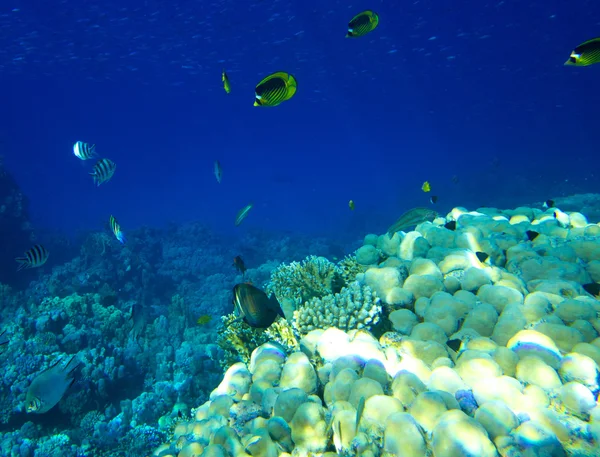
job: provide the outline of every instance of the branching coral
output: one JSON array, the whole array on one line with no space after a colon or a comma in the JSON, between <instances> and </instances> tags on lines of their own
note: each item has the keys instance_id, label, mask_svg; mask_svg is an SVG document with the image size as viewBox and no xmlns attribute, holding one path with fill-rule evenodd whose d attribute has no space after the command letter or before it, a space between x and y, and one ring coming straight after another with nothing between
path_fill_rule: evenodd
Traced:
<instances>
[{"instance_id":1,"label":"branching coral","mask_svg":"<svg viewBox=\"0 0 600 457\"><path fill-rule=\"evenodd\" d=\"M353 329L370 329L379 322L382 309L380 301L375 292L367 285L362 286L355 282L338 293L328 295L322 298L314 298L297 309L294 313L293 327L302 336L315 329L324 329L335 327L345 331Z\"/></svg>"},{"instance_id":2,"label":"branching coral","mask_svg":"<svg viewBox=\"0 0 600 457\"><path fill-rule=\"evenodd\" d=\"M270 337L263 329L256 329L251 327L240 320L235 320L238 318L233 314L229 314L221 317L224 327L217 337L217 343L224 351L224 356L220 361L221 366L225 369L230 366L239 361L248 363L252 352L255 348L269 341Z\"/></svg>"},{"instance_id":3,"label":"branching coral","mask_svg":"<svg viewBox=\"0 0 600 457\"><path fill-rule=\"evenodd\" d=\"M293 262L281 265L271 273L271 280L266 288L267 294L274 294L280 301L285 299L293 301L296 307L315 297L319 298L340 291L344 284L341 270L333 263L323 257L310 256L300 262Z\"/></svg>"}]
</instances>

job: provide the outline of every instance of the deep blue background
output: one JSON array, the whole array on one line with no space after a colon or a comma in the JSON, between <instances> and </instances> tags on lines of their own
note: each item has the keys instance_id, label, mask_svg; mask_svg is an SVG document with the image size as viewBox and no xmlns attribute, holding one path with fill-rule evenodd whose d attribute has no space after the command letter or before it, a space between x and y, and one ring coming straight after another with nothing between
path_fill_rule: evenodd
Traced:
<instances>
[{"instance_id":1,"label":"deep blue background","mask_svg":"<svg viewBox=\"0 0 600 457\"><path fill-rule=\"evenodd\" d=\"M74 232L83 228L102 228L113 213L126 231L144 224L160 225L170 221L202 220L222 232L244 231L250 227L361 235L366 231L382 231L409 207L430 204L420 185L428 179L443 211L455 206L510 206L570 193L597 191L598 143L597 139L600 65L583 68L562 66L576 44L600 34L600 3L588 1L501 2L395 1L175 1L4 1L0 7L0 153L30 200L35 225ZM266 75L279 69L294 74L299 82L296 97L275 108L253 108L254 85ZM117 172L111 181L96 188L88 174L93 163L80 161L72 155L72 144L78 140L95 143L100 154L117 162ZM359 39L343 38L351 16L369 7L380 15L380 26L372 33ZM238 210L251 201L256 205L245 222L237 230L232 225ZM227 69L233 90L229 96L222 90L221 69ZM223 164L224 176L219 186L212 173L216 158ZM357 203L354 213L347 208L349 198Z\"/></svg>"}]
</instances>

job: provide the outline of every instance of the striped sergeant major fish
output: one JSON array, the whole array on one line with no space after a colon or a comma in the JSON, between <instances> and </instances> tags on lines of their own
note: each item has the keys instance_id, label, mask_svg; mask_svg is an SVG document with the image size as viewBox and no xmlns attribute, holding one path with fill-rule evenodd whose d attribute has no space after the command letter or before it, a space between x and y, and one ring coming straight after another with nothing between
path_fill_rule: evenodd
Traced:
<instances>
[{"instance_id":1,"label":"striped sergeant major fish","mask_svg":"<svg viewBox=\"0 0 600 457\"><path fill-rule=\"evenodd\" d=\"M95 148L95 144L91 144L80 141L78 141L74 144L73 149L74 155L78 158L82 160L88 160L96 156Z\"/></svg>"},{"instance_id":2,"label":"striped sergeant major fish","mask_svg":"<svg viewBox=\"0 0 600 457\"><path fill-rule=\"evenodd\" d=\"M110 180L114 174L116 169L116 164L111 160L106 158L102 158L94 165L93 172L90 172L90 174L93 178L94 182L99 187L101 184Z\"/></svg>"},{"instance_id":3,"label":"striped sergeant major fish","mask_svg":"<svg viewBox=\"0 0 600 457\"><path fill-rule=\"evenodd\" d=\"M117 240L123 244L127 241L124 234L120 226L114 217L114 216L111 215L109 221L111 230L117 239Z\"/></svg>"},{"instance_id":4,"label":"striped sergeant major fish","mask_svg":"<svg viewBox=\"0 0 600 457\"><path fill-rule=\"evenodd\" d=\"M42 266L47 260L49 256L49 251L42 245L35 245L24 253L24 257L18 257L15 259L19 264L17 271L25 269L33 268Z\"/></svg>"}]
</instances>

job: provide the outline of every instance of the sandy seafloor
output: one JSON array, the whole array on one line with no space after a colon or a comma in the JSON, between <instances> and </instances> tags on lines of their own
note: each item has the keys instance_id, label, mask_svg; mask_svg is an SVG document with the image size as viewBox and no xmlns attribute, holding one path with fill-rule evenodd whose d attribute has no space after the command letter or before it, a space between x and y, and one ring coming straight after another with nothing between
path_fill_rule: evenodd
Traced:
<instances>
[{"instance_id":1,"label":"sandy seafloor","mask_svg":"<svg viewBox=\"0 0 600 457\"><path fill-rule=\"evenodd\" d=\"M600 456L600 408L597 404L600 387L600 304L594 294L600 273L600 196L587 194L557 199L554 209L535 204L512 209L456 208L407 232L367 234L358 250L338 245L334 253L323 239L290 237L270 242L266 253L244 252L249 267L243 278L215 243L215 235L199 224L187 224L162 230L142 229L132 232L125 247L105 232L90 233L78 247L64 246L76 255L31 272L31 282L23 287L3 285L0 289L3 328L8 341L0 355L1 380L0 413L0 454L8 456L164 456L275 457L283 455L450 456ZM29 385L40 372L57 361L63 363L74 354L80 362L75 382L56 407L42 415L24 413L24 402ZM231 286L245 280L276 295L285 315L266 330L231 321ZM254 233L239 246L263 241ZM208 323L196 324L198 317L211 316ZM143 312L132 317L132 308Z\"/></svg>"}]
</instances>

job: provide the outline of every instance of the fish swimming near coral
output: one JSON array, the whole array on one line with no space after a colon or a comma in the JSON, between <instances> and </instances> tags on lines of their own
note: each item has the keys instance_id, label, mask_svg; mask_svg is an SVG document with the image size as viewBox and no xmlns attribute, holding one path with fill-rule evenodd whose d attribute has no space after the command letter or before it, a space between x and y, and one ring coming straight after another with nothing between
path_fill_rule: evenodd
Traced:
<instances>
[{"instance_id":1,"label":"fish swimming near coral","mask_svg":"<svg viewBox=\"0 0 600 457\"><path fill-rule=\"evenodd\" d=\"M590 294L596 297L600 296L600 284L596 283L590 283L582 285L583 289Z\"/></svg>"},{"instance_id":2,"label":"fish swimming near coral","mask_svg":"<svg viewBox=\"0 0 600 457\"><path fill-rule=\"evenodd\" d=\"M241 256L239 255L233 258L233 265L242 275L242 277L245 273L247 269L243 260Z\"/></svg>"},{"instance_id":3,"label":"fish swimming near coral","mask_svg":"<svg viewBox=\"0 0 600 457\"><path fill-rule=\"evenodd\" d=\"M233 297L234 313L238 319L242 320L253 328L264 328L268 327L274 322L278 315L284 316L283 312L275 296L268 297L265 292L252 285L245 283L240 283L235 286L233 290Z\"/></svg>"},{"instance_id":4,"label":"fish swimming near coral","mask_svg":"<svg viewBox=\"0 0 600 457\"><path fill-rule=\"evenodd\" d=\"M566 66L587 66L600 62L600 36L584 42L577 46L571 53L568 60L563 64Z\"/></svg>"},{"instance_id":5,"label":"fish swimming near coral","mask_svg":"<svg viewBox=\"0 0 600 457\"><path fill-rule=\"evenodd\" d=\"M549 199L545 201L542 206L545 209L551 208L555 207L555 203L554 200Z\"/></svg>"},{"instance_id":6,"label":"fish swimming near coral","mask_svg":"<svg viewBox=\"0 0 600 457\"><path fill-rule=\"evenodd\" d=\"M430 197L430 203L433 204L437 203L438 199L438 196L434 195Z\"/></svg>"},{"instance_id":7,"label":"fish swimming near coral","mask_svg":"<svg viewBox=\"0 0 600 457\"><path fill-rule=\"evenodd\" d=\"M399 219L391 226L389 227L388 232L391 236L395 233L410 227L412 227L427 221L431 222L437 217L437 213L429 208L418 207L410 210L401 215Z\"/></svg>"},{"instance_id":8,"label":"fish swimming near coral","mask_svg":"<svg viewBox=\"0 0 600 457\"><path fill-rule=\"evenodd\" d=\"M455 231L456 227L456 221L452 220L453 221L450 221L445 224L444 225L445 228L452 231Z\"/></svg>"},{"instance_id":9,"label":"fish swimming near coral","mask_svg":"<svg viewBox=\"0 0 600 457\"><path fill-rule=\"evenodd\" d=\"M201 326L207 325L212 319L212 316L207 314L206 314L198 317L198 318L196 321L197 324Z\"/></svg>"},{"instance_id":10,"label":"fish swimming near coral","mask_svg":"<svg viewBox=\"0 0 600 457\"><path fill-rule=\"evenodd\" d=\"M73 356L65 366L60 365L61 360L59 360L53 365L39 374L30 385L26 395L26 412L31 413L43 414L48 411L58 403L75 380L73 376L73 372L80 364Z\"/></svg>"},{"instance_id":11,"label":"fish swimming near coral","mask_svg":"<svg viewBox=\"0 0 600 457\"><path fill-rule=\"evenodd\" d=\"M15 259L19 264L17 271L25 269L34 268L39 267L46 263L49 256L49 252L43 245L39 244L34 246L24 253L24 257L18 257Z\"/></svg>"},{"instance_id":12,"label":"fish swimming near coral","mask_svg":"<svg viewBox=\"0 0 600 457\"><path fill-rule=\"evenodd\" d=\"M527 230L526 233L526 235L529 241L534 241L540 234L539 232L531 230Z\"/></svg>"},{"instance_id":13,"label":"fish swimming near coral","mask_svg":"<svg viewBox=\"0 0 600 457\"><path fill-rule=\"evenodd\" d=\"M486 253L481 251L476 251L475 254L479 261L483 263L489 258L489 254Z\"/></svg>"},{"instance_id":14,"label":"fish swimming near coral","mask_svg":"<svg viewBox=\"0 0 600 457\"><path fill-rule=\"evenodd\" d=\"M117 240L123 244L127 241L124 234L120 226L114 217L114 216L111 215L109 219L110 228L117 239Z\"/></svg>"},{"instance_id":15,"label":"fish swimming near coral","mask_svg":"<svg viewBox=\"0 0 600 457\"><path fill-rule=\"evenodd\" d=\"M114 174L116 169L116 163L106 158L101 158L94 166L93 171L89 173L93 178L94 183L98 186L102 185L101 184L110 180Z\"/></svg>"},{"instance_id":16,"label":"fish swimming near coral","mask_svg":"<svg viewBox=\"0 0 600 457\"><path fill-rule=\"evenodd\" d=\"M239 226L242 222L247 216L250 210L252 209L253 205L254 204L250 203L240 210L237 215L235 221L235 226Z\"/></svg>"},{"instance_id":17,"label":"fish swimming near coral","mask_svg":"<svg viewBox=\"0 0 600 457\"><path fill-rule=\"evenodd\" d=\"M146 315L144 309L142 305L138 303L134 303L131 308L131 314L130 318L133 324L132 325L131 331L133 339L136 340L140 336L144 329L146 324Z\"/></svg>"},{"instance_id":18,"label":"fish swimming near coral","mask_svg":"<svg viewBox=\"0 0 600 457\"><path fill-rule=\"evenodd\" d=\"M297 82L294 76L288 73L279 71L267 76L258 83L255 89L255 99L254 106L266 106L273 107L292 98L295 94L297 90Z\"/></svg>"},{"instance_id":19,"label":"fish swimming near coral","mask_svg":"<svg viewBox=\"0 0 600 457\"><path fill-rule=\"evenodd\" d=\"M347 31L346 38L355 37L359 37L363 36L372 31L377 27L379 22L379 18L377 14L369 9L358 14L351 19L348 25L348 29Z\"/></svg>"},{"instance_id":20,"label":"fish swimming near coral","mask_svg":"<svg viewBox=\"0 0 600 457\"><path fill-rule=\"evenodd\" d=\"M228 94L231 92L231 88L229 79L224 69L223 68L222 75L222 80L224 89L227 94Z\"/></svg>"},{"instance_id":21,"label":"fish swimming near coral","mask_svg":"<svg viewBox=\"0 0 600 457\"><path fill-rule=\"evenodd\" d=\"M219 184L221 183L223 174L222 167L219 161L217 160L215 160L214 165L214 169L213 171L216 179Z\"/></svg>"},{"instance_id":22,"label":"fish swimming near coral","mask_svg":"<svg viewBox=\"0 0 600 457\"><path fill-rule=\"evenodd\" d=\"M97 156L95 149L95 144L91 144L80 141L78 141L74 144L73 149L74 155L78 158L82 160L88 160Z\"/></svg>"}]
</instances>

